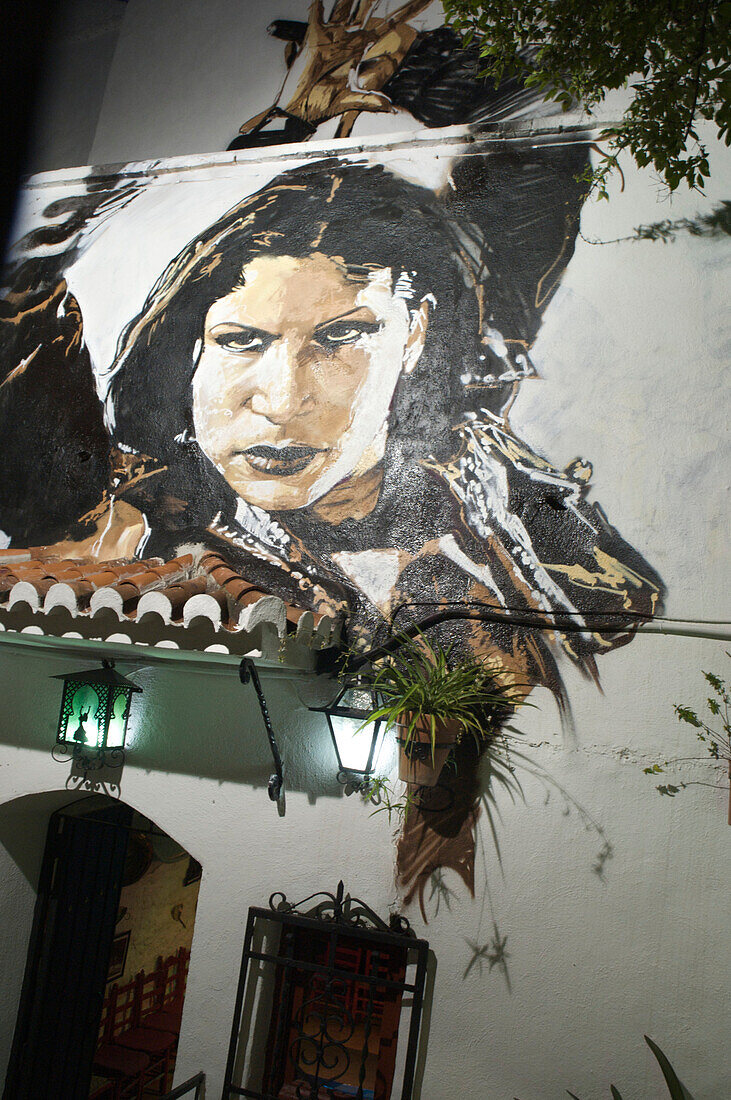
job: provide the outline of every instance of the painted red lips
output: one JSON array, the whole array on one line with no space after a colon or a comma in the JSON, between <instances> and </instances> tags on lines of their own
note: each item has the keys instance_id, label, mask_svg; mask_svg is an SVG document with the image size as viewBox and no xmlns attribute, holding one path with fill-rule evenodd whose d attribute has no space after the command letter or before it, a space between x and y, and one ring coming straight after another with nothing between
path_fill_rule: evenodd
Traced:
<instances>
[{"instance_id":1,"label":"painted red lips","mask_svg":"<svg viewBox=\"0 0 731 1100\"><path fill-rule=\"evenodd\" d=\"M293 445L282 447L278 447L267 445L255 445L240 452L253 470L277 477L291 476L304 470L321 450L303 445Z\"/></svg>"}]
</instances>

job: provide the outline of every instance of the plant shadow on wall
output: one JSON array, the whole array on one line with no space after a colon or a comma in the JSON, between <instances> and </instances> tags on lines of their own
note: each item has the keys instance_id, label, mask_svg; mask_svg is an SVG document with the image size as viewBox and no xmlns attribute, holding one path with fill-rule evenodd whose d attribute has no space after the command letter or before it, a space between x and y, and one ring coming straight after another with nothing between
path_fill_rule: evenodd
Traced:
<instances>
[{"instance_id":1,"label":"plant shadow on wall","mask_svg":"<svg viewBox=\"0 0 731 1100\"><path fill-rule=\"evenodd\" d=\"M396 638L397 650L379 658L368 672L356 675L359 687L367 686L374 694L374 705L367 721L385 720L387 729L395 729L400 751L400 788L386 776L375 776L361 793L374 814L385 813L401 825L397 859L398 876L407 889L406 904L418 896L422 917L428 921L427 906L433 905L433 918L442 907L449 911L456 895L445 880L443 867L456 870L474 897L476 852L478 842L484 868L484 890L475 939L466 939L470 954L463 976L498 969L510 990L507 939L496 919L489 882L487 853L480 821L484 817L502 874L504 870L499 833L501 822L500 799L507 796L513 804L526 800L520 773L537 780L545 792L545 806L556 793L563 799L563 815L577 814L582 826L601 840L591 870L601 880L613 850L604 829L551 774L525 752L523 733L511 721L520 707L534 706L525 699L530 687L515 681L495 657L454 659L453 649L433 645L421 634ZM486 939L482 930L488 910L491 930Z\"/></svg>"},{"instance_id":2,"label":"plant shadow on wall","mask_svg":"<svg viewBox=\"0 0 731 1100\"><path fill-rule=\"evenodd\" d=\"M586 244L597 246L627 242L654 241L666 244L674 242L683 233L688 233L690 237L718 239L731 234L731 200L723 200L707 214L699 214L693 218L682 217L678 219L667 219L637 226L632 233L607 240L596 239L588 237L579 229L579 235ZM624 189L624 181L622 176L622 189Z\"/></svg>"}]
</instances>

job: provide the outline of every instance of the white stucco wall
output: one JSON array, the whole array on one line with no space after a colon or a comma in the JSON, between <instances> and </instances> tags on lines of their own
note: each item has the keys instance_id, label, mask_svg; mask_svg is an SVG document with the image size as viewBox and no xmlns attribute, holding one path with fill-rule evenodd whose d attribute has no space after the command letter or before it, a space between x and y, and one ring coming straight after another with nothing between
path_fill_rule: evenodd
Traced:
<instances>
[{"instance_id":1,"label":"white stucco wall","mask_svg":"<svg viewBox=\"0 0 731 1100\"><path fill-rule=\"evenodd\" d=\"M118 0L64 0L52 6L54 16L44 44L45 60L38 77L37 100L29 138L29 146L24 171L34 172L87 163L90 159L105 88L122 22L127 13L127 4Z\"/></svg>"},{"instance_id":2,"label":"white stucco wall","mask_svg":"<svg viewBox=\"0 0 731 1100\"><path fill-rule=\"evenodd\" d=\"M449 906L429 899L427 927L414 907L408 914L418 933L429 939L438 963L421 1100L445 1100L460 1095L528 1100L558 1100L567 1086L584 1100L600 1100L612 1080L630 1100L661 1094L656 1070L640 1036L648 1032L668 1052L697 1100L718 1100L728 1086L726 1047L728 935L727 890L729 864L725 793L692 788L673 802L659 798L639 765L662 754L685 753L689 740L670 713L671 699L699 697L693 686L695 668L719 666L720 646L706 641L643 638L607 658L606 697L577 684L579 747L566 749L551 702L524 719L532 759L544 779L520 773L526 799L516 804L498 796L501 865L483 820L474 901L448 871ZM134 722L133 746L122 780L122 797L190 850L204 865L176 1080L205 1069L212 1098L220 1094L246 911L280 888L293 900L344 880L347 888L384 914L394 903L392 831L384 814L372 818L357 798L338 797L331 748L319 720L302 709L294 681L263 679L288 769L287 813L281 819L264 791L269 768L264 732L251 690L241 687L235 674L186 672L156 667L135 674L144 691ZM35 749L4 745L0 751L0 800L61 788L68 770L50 757L59 688L49 677L79 659L2 653L0 690L6 699L14 684L32 689L33 703L19 691L8 707L8 729ZM13 858L5 854L0 968L5 976L0 1023L0 1050L9 1049L31 907ZM483 944L494 937L493 920L507 941L510 990L499 968L468 969L472 943ZM199 742L207 742L209 759L219 758L220 779L182 773L179 761ZM591 869L605 841L613 847L602 880ZM144 767L146 753L165 751L167 770Z\"/></svg>"},{"instance_id":3,"label":"white stucco wall","mask_svg":"<svg viewBox=\"0 0 731 1100\"><path fill-rule=\"evenodd\" d=\"M90 163L101 164L125 160L225 150L243 123L277 102L287 72L284 59L285 42L266 33L272 20L295 20L307 22L311 0L154 0L129 0L111 61L91 146ZM360 113L351 136L361 138L379 134L399 134L425 128L401 108L388 113ZM408 21L416 31L427 31L443 25L443 9L435 0ZM626 94L610 93L594 115L599 120L618 118L625 106ZM383 18L403 7L403 0L380 0L370 14ZM315 138L325 141L335 135L337 119L319 126ZM585 118L581 110L565 113L546 107L567 125ZM279 105L285 106L293 85L290 79ZM334 4L326 2L323 6L326 19ZM80 161L59 160L57 167Z\"/></svg>"},{"instance_id":4,"label":"white stucco wall","mask_svg":"<svg viewBox=\"0 0 731 1100\"><path fill-rule=\"evenodd\" d=\"M163 0L130 0L111 67L91 152L91 162L99 164L151 156L170 156L226 149L243 122L273 105L285 76L284 42L267 34L267 27L274 19L308 21L309 0ZM414 120L402 113L395 115L362 115L354 132L357 136L414 129ZM410 22L416 29L429 29L444 22L440 3L434 3ZM386 14L403 6L395 0L380 3L377 14ZM337 125L333 123L318 137L333 137ZM333 5L323 5L327 15Z\"/></svg>"}]
</instances>

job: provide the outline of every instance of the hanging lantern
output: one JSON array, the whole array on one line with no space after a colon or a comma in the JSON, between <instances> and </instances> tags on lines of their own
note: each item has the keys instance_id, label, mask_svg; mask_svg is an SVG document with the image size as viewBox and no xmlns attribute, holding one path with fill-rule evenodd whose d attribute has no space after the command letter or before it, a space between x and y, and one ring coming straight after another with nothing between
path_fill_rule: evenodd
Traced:
<instances>
[{"instance_id":1,"label":"hanging lantern","mask_svg":"<svg viewBox=\"0 0 731 1100\"><path fill-rule=\"evenodd\" d=\"M118 766L123 762L125 741L132 694L143 690L115 671L112 661L104 659L102 668L53 677L64 681L60 715L58 724L55 749L63 759L71 756L85 767L109 765Z\"/></svg>"},{"instance_id":2,"label":"hanging lantern","mask_svg":"<svg viewBox=\"0 0 731 1100\"><path fill-rule=\"evenodd\" d=\"M380 749L384 724L382 720L368 721L369 716L378 706L373 690L355 685L344 689L330 705L311 709L325 714L338 761L338 781L349 786L351 790L368 788L368 779L374 772Z\"/></svg>"}]
</instances>

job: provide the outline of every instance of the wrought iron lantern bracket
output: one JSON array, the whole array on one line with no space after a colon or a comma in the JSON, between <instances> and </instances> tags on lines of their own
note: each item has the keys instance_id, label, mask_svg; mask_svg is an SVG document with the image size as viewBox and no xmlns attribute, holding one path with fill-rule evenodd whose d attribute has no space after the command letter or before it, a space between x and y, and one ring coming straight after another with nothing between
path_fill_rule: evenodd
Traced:
<instances>
[{"instance_id":1,"label":"wrought iron lantern bracket","mask_svg":"<svg viewBox=\"0 0 731 1100\"><path fill-rule=\"evenodd\" d=\"M268 793L271 800L278 803L282 795L284 787L284 772L282 759L271 722L266 701L256 667L252 659L244 657L241 662L239 668L239 677L242 684L246 685L251 681L254 686L267 735L274 763L275 771L270 777L268 783Z\"/></svg>"}]
</instances>

